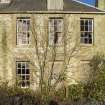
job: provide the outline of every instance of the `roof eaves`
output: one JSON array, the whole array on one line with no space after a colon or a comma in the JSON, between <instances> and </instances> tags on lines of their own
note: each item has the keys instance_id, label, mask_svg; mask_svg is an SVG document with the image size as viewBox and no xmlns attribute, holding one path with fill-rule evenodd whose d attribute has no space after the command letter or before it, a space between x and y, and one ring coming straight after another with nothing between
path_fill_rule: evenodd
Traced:
<instances>
[{"instance_id":1,"label":"roof eaves","mask_svg":"<svg viewBox=\"0 0 105 105\"><path fill-rule=\"evenodd\" d=\"M10 11L6 12L0 12L0 14L16 14L17 13L22 14L20 13L29 14L35 14L33 13L40 14L72 14L70 13L75 14L104 14L105 16L105 12L89 12L75 11L20 11L22 12L18 11Z\"/></svg>"}]
</instances>

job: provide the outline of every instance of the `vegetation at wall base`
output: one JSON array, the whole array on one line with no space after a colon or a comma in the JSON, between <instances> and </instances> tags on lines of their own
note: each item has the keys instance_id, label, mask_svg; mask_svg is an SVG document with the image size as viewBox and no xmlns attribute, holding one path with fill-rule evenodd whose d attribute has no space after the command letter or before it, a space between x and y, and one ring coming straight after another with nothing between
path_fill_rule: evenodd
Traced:
<instances>
[{"instance_id":1,"label":"vegetation at wall base","mask_svg":"<svg viewBox=\"0 0 105 105\"><path fill-rule=\"evenodd\" d=\"M68 90L66 90L66 87L62 87L54 92L50 93L51 94L47 94L44 91L42 95L40 92L33 91L29 89L21 89L15 86L15 85L11 87L8 86L8 82L4 82L0 84L0 105L105 105L105 56L103 55L97 54L99 55L94 56L92 60L91 60L89 64L91 68L91 74L90 72L91 79L87 82L89 83L83 84L84 83L74 84L67 87ZM66 95L67 91L68 92L68 96L67 97L67 93Z\"/></svg>"}]
</instances>

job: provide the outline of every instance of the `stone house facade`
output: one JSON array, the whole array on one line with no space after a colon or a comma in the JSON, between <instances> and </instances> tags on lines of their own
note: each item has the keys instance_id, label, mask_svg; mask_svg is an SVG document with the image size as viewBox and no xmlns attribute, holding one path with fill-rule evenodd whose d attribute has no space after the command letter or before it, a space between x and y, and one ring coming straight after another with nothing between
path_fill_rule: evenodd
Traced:
<instances>
[{"instance_id":1,"label":"stone house facade","mask_svg":"<svg viewBox=\"0 0 105 105\"><path fill-rule=\"evenodd\" d=\"M70 61L67 66L67 70L68 84L72 84L81 81L85 82L87 79L89 74L89 70L85 66L93 56L99 52L105 53L105 20L105 13L103 9L103 5L98 4L99 8L91 6L76 0L10 0L1 0L0 7L0 77L1 81L9 81L9 85L16 83L16 80L21 78L21 82L19 85L20 87L25 88L29 87L34 89L38 87L39 80L37 76L40 76L39 69L40 69L37 53L38 49L39 59L42 59L41 64L45 63L45 68L46 76L48 76L48 71L52 66L51 61L52 63L52 52L49 52L55 50L51 48L56 45L56 57L54 60L54 66L53 68L55 72L59 72L61 70L64 60L65 55L67 60L68 55L73 53L72 57ZM48 49L47 58L46 62L43 61L43 47L45 51L46 45ZM98 0L103 4L105 3L105 0ZM64 47L64 43L67 43L66 47ZM35 47L37 43L37 48Z\"/></svg>"}]
</instances>

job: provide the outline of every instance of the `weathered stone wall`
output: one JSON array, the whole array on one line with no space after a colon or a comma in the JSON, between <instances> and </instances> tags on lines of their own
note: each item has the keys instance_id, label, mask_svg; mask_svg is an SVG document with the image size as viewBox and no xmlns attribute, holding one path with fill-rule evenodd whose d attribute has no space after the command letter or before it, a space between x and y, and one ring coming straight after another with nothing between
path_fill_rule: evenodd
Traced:
<instances>
[{"instance_id":1,"label":"weathered stone wall","mask_svg":"<svg viewBox=\"0 0 105 105\"><path fill-rule=\"evenodd\" d=\"M35 48L35 41L32 33L31 32L30 40L30 44L27 46L20 46L16 45L16 18L24 16L22 17L28 16L26 17L31 17L31 20L32 24L34 20L35 24L35 31L38 36L39 40L38 41L40 42L38 46L41 52L41 43L45 37L46 33L48 34L48 23L49 17L62 17L64 18L64 22L65 30L68 31L63 33L66 33L66 38L70 38L70 42L68 42L67 51L73 50L72 49L72 47L76 44L74 43L78 43L79 47L74 54L70 62L70 65L68 65L68 80L70 84L75 83L79 81L83 81L84 82L88 76L89 72L89 70L84 68L86 67L85 66L92 57L93 55L97 54L97 52L105 53L105 15L103 14L33 14L35 15L29 14L0 14L0 76L3 81L7 80L11 82L8 83L12 84L15 83L16 77L16 61L18 60L22 61L26 60L31 61L32 64L30 64L31 73L32 81L35 81L35 83L33 83L31 87L34 88L34 85L36 88L36 83L38 83L38 79L36 75L35 74L39 75L38 71L39 67L37 63L37 58L35 54L36 53ZM93 37L94 41L92 45L88 45L82 44L79 43L80 37L80 18L93 18L94 20L94 35ZM57 48L57 59L58 59L55 64L54 69L55 71L59 72L59 68L60 70L62 67L62 61L64 54L64 48L65 47L61 46ZM50 68L49 66L51 62L50 59L46 61L49 62L46 66L46 70ZM51 53L50 52L48 57L50 57ZM70 52L68 52L69 55ZM48 74L48 72L45 73Z\"/></svg>"}]
</instances>

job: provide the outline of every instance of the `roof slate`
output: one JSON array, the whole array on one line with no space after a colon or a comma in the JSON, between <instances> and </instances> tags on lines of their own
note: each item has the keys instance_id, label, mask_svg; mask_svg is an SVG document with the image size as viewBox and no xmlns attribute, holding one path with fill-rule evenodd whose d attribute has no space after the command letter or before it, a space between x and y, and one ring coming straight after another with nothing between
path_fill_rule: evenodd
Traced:
<instances>
[{"instance_id":1,"label":"roof slate","mask_svg":"<svg viewBox=\"0 0 105 105\"><path fill-rule=\"evenodd\" d=\"M47 0L11 0L13 1L9 4L0 4L0 12L18 12L16 11L20 12L33 11L48 11L47 8ZM61 11L65 11L80 12L102 12L102 11L94 7L90 6L87 5L79 2L75 0L64 0L64 9Z\"/></svg>"}]
</instances>

